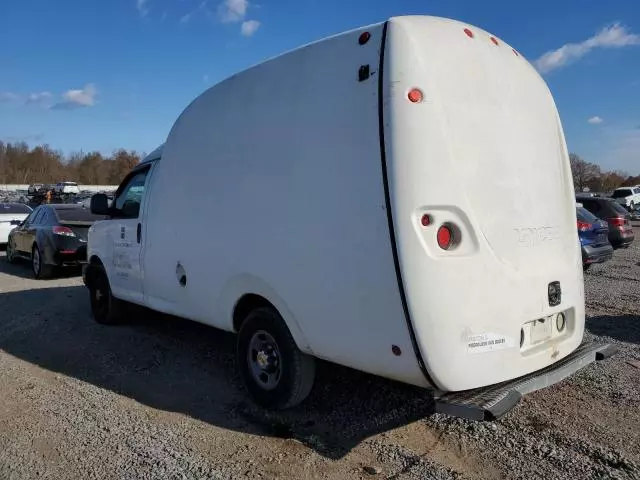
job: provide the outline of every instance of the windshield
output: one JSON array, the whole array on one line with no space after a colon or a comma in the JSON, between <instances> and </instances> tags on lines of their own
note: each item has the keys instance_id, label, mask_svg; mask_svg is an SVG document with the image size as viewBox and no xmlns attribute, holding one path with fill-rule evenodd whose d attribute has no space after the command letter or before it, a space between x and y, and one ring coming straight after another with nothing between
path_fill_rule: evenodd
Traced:
<instances>
[{"instance_id":1,"label":"windshield","mask_svg":"<svg viewBox=\"0 0 640 480\"><path fill-rule=\"evenodd\" d=\"M33 210L28 206L23 204L15 203L0 203L0 214L28 214Z\"/></svg>"},{"instance_id":2,"label":"windshield","mask_svg":"<svg viewBox=\"0 0 640 480\"><path fill-rule=\"evenodd\" d=\"M618 190L614 191L612 197L615 198L622 198L633 195L630 189L621 189L623 190Z\"/></svg>"},{"instance_id":3,"label":"windshield","mask_svg":"<svg viewBox=\"0 0 640 480\"><path fill-rule=\"evenodd\" d=\"M577 219L580 221L588 223L596 223L600 220L590 212L583 207L577 207Z\"/></svg>"},{"instance_id":4,"label":"windshield","mask_svg":"<svg viewBox=\"0 0 640 480\"><path fill-rule=\"evenodd\" d=\"M616 202L611 201L610 203L613 209L616 213L621 214L625 216L629 213L626 209Z\"/></svg>"}]
</instances>

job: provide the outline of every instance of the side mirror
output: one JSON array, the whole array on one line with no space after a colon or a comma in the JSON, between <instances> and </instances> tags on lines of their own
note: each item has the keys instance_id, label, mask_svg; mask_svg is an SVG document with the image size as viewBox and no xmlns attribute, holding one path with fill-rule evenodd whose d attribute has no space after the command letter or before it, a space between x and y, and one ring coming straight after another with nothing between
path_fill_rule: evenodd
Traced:
<instances>
[{"instance_id":1,"label":"side mirror","mask_svg":"<svg viewBox=\"0 0 640 480\"><path fill-rule=\"evenodd\" d=\"M97 215L103 215L105 216L109 214L109 209L107 195L100 193L91 196L90 207L91 213Z\"/></svg>"}]
</instances>

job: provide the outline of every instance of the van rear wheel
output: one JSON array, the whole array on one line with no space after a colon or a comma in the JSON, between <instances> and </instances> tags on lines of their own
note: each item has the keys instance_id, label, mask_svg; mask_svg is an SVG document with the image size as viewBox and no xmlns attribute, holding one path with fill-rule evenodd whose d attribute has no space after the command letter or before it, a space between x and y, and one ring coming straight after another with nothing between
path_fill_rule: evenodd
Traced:
<instances>
[{"instance_id":1,"label":"van rear wheel","mask_svg":"<svg viewBox=\"0 0 640 480\"><path fill-rule=\"evenodd\" d=\"M315 377L315 359L299 350L283 319L273 308L261 307L250 312L242 324L237 338L236 359L245 386L253 400L262 407L273 410L281 410L292 407L304 401L311 391Z\"/></svg>"}]
</instances>

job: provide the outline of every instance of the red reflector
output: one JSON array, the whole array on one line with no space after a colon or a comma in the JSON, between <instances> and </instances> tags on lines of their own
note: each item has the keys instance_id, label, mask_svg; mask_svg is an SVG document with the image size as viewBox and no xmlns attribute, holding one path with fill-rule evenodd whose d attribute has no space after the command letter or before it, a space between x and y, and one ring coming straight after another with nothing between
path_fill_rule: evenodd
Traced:
<instances>
[{"instance_id":1,"label":"red reflector","mask_svg":"<svg viewBox=\"0 0 640 480\"><path fill-rule=\"evenodd\" d=\"M500 45L499 44L496 38L494 37L490 37L491 41L496 45Z\"/></svg>"},{"instance_id":2,"label":"red reflector","mask_svg":"<svg viewBox=\"0 0 640 480\"><path fill-rule=\"evenodd\" d=\"M577 220L577 229L584 232L588 230L593 226L591 224Z\"/></svg>"},{"instance_id":3,"label":"red reflector","mask_svg":"<svg viewBox=\"0 0 640 480\"><path fill-rule=\"evenodd\" d=\"M438 229L437 234L437 240L438 244L442 249L446 250L450 248L453 240L453 236L452 232L449 227L443 225Z\"/></svg>"},{"instance_id":4,"label":"red reflector","mask_svg":"<svg viewBox=\"0 0 640 480\"><path fill-rule=\"evenodd\" d=\"M363 32L360 36L358 41L360 45L363 45L367 43L371 37L371 34L368 32Z\"/></svg>"},{"instance_id":5,"label":"red reflector","mask_svg":"<svg viewBox=\"0 0 640 480\"><path fill-rule=\"evenodd\" d=\"M51 228L54 234L62 235L73 236L75 235L71 228L63 226L55 226Z\"/></svg>"},{"instance_id":6,"label":"red reflector","mask_svg":"<svg viewBox=\"0 0 640 480\"><path fill-rule=\"evenodd\" d=\"M416 88L415 88L411 90L410 90L408 94L408 99L413 103L418 103L422 101L423 97L422 91Z\"/></svg>"},{"instance_id":7,"label":"red reflector","mask_svg":"<svg viewBox=\"0 0 640 480\"><path fill-rule=\"evenodd\" d=\"M424 214L421 218L421 224L426 227L426 226L430 225L431 221L431 217L427 214Z\"/></svg>"},{"instance_id":8,"label":"red reflector","mask_svg":"<svg viewBox=\"0 0 640 480\"><path fill-rule=\"evenodd\" d=\"M62 250L58 253L63 254L74 254L77 253L73 250Z\"/></svg>"},{"instance_id":9,"label":"red reflector","mask_svg":"<svg viewBox=\"0 0 640 480\"><path fill-rule=\"evenodd\" d=\"M475 37L474 36L473 32L470 29L466 28L465 27L464 31L467 36L471 38Z\"/></svg>"}]
</instances>

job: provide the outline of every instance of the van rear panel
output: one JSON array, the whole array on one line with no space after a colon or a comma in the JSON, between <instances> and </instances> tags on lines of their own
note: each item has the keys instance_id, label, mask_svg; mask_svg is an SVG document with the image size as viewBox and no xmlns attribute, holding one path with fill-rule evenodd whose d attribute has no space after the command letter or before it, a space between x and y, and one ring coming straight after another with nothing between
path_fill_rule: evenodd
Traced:
<instances>
[{"instance_id":1,"label":"van rear panel","mask_svg":"<svg viewBox=\"0 0 640 480\"><path fill-rule=\"evenodd\" d=\"M565 357L581 343L584 326L584 298L580 251L576 230L575 202L565 141L555 103L544 81L528 62L510 46L486 31L451 20L428 17L402 17L389 20L385 45L383 93L383 118L388 184L398 259L407 306L416 342L432 381L442 390L462 390L495 383L533 372ZM446 224L454 236L453 247L445 250L438 245L438 228ZM424 96L419 103L408 101L408 91L418 87ZM564 314L565 326L561 331L555 325L558 312ZM558 283L561 294L559 305L556 296Z\"/></svg>"}]
</instances>

